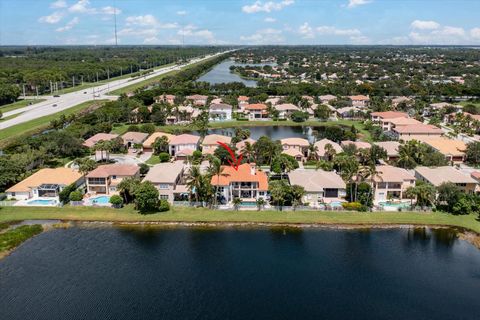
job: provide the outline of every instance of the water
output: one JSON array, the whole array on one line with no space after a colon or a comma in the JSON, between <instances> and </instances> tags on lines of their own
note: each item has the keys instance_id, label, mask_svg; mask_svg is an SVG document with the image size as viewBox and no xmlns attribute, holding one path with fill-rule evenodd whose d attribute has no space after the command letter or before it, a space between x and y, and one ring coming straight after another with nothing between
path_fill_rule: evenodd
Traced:
<instances>
[{"instance_id":1,"label":"water","mask_svg":"<svg viewBox=\"0 0 480 320\"><path fill-rule=\"evenodd\" d=\"M480 251L468 243L456 239L454 233L448 230L409 229L373 230L262 229L255 230L168 229L72 228L46 232L30 240L0 262L0 319L284 319L477 319L480 312Z\"/></svg>"},{"instance_id":2,"label":"water","mask_svg":"<svg viewBox=\"0 0 480 320\"><path fill-rule=\"evenodd\" d=\"M109 196L97 196L99 197L91 198L89 200L90 203L99 204L109 204L110 198Z\"/></svg>"},{"instance_id":3,"label":"water","mask_svg":"<svg viewBox=\"0 0 480 320\"><path fill-rule=\"evenodd\" d=\"M56 205L57 201L56 200L40 199L35 199L37 200L32 200L27 202L28 205L37 206L49 206Z\"/></svg>"},{"instance_id":4,"label":"water","mask_svg":"<svg viewBox=\"0 0 480 320\"><path fill-rule=\"evenodd\" d=\"M235 82L239 82L243 83L248 87L257 87L257 82L253 80L246 80L242 78L236 74L230 72L230 66L235 65L241 65L245 66L246 64L238 63L231 60L227 60L215 66L208 72L199 78L198 81L210 82L208 83L213 84ZM267 65L267 64L247 64L249 65L254 66Z\"/></svg>"},{"instance_id":5,"label":"water","mask_svg":"<svg viewBox=\"0 0 480 320\"><path fill-rule=\"evenodd\" d=\"M257 140L262 136L267 136L274 140L278 140L286 138L304 138L312 142L314 141L318 134L313 127L291 126L260 126L258 127L243 127L241 128L250 130L251 138ZM209 129L207 134L217 134L224 135L232 137L234 136L235 128L225 128L221 129Z\"/></svg>"}]
</instances>

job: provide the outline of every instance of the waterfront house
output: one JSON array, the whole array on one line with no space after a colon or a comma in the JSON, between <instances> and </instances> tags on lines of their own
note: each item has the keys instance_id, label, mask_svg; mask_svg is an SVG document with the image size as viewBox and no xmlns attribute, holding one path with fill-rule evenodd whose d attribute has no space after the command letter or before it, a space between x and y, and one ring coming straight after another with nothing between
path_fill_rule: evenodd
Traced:
<instances>
[{"instance_id":1,"label":"waterfront house","mask_svg":"<svg viewBox=\"0 0 480 320\"><path fill-rule=\"evenodd\" d=\"M414 174L404 169L388 165L380 165L376 167L376 173L373 178L374 200L375 204L389 200L407 200L406 193L407 188L415 186L415 178Z\"/></svg>"},{"instance_id":2,"label":"waterfront house","mask_svg":"<svg viewBox=\"0 0 480 320\"><path fill-rule=\"evenodd\" d=\"M184 166L183 161L176 161L172 163L162 163L152 166L149 171L143 180L144 181L150 181L158 190L160 199L173 203L176 193L180 194L184 194L186 190L184 185L180 185L184 171Z\"/></svg>"},{"instance_id":3,"label":"waterfront house","mask_svg":"<svg viewBox=\"0 0 480 320\"><path fill-rule=\"evenodd\" d=\"M447 161L452 164L458 164L462 163L466 160L466 156L465 152L468 146L462 141L453 139L443 138L439 138L437 139L433 139L425 140L424 143L430 146L437 151L444 155Z\"/></svg>"},{"instance_id":4,"label":"waterfront house","mask_svg":"<svg viewBox=\"0 0 480 320\"><path fill-rule=\"evenodd\" d=\"M252 147L256 142L257 141L251 138L247 138L247 139L241 141L236 144L235 147L238 154L242 154L244 150L247 143L249 143Z\"/></svg>"},{"instance_id":5,"label":"waterfront house","mask_svg":"<svg viewBox=\"0 0 480 320\"><path fill-rule=\"evenodd\" d=\"M249 102L249 97L247 96L240 96L237 98L237 102L239 107L243 105L247 105Z\"/></svg>"},{"instance_id":6,"label":"waterfront house","mask_svg":"<svg viewBox=\"0 0 480 320\"><path fill-rule=\"evenodd\" d=\"M151 152L155 151L153 147L155 141L160 138L165 136L169 141L174 136L172 135L167 133L161 132L154 132L144 141L142 145L143 147L143 152Z\"/></svg>"},{"instance_id":7,"label":"waterfront house","mask_svg":"<svg viewBox=\"0 0 480 320\"><path fill-rule=\"evenodd\" d=\"M230 203L235 198L240 198L244 203L246 202L251 204L260 198L267 200L268 186L268 179L266 174L256 168L256 164L252 163L246 163L239 166L237 170L230 166L222 166L223 170L222 174L211 178L211 184L218 187L218 194L222 201L222 203Z\"/></svg>"},{"instance_id":8,"label":"waterfront house","mask_svg":"<svg viewBox=\"0 0 480 320\"><path fill-rule=\"evenodd\" d=\"M83 145L89 148L91 148L95 146L98 142L103 141L110 141L117 138L119 136L116 134L102 133L98 133L89 138L84 141Z\"/></svg>"},{"instance_id":9,"label":"waterfront house","mask_svg":"<svg viewBox=\"0 0 480 320\"><path fill-rule=\"evenodd\" d=\"M220 103L216 104L211 104L209 107L209 121L227 121L232 120L232 111L233 107L231 105L223 103Z\"/></svg>"},{"instance_id":10,"label":"waterfront house","mask_svg":"<svg viewBox=\"0 0 480 320\"><path fill-rule=\"evenodd\" d=\"M109 194L117 192L117 186L124 178L131 177L140 177L139 167L134 164L108 164L106 165L101 165L87 174L86 179L87 192L90 194Z\"/></svg>"},{"instance_id":11,"label":"waterfront house","mask_svg":"<svg viewBox=\"0 0 480 320\"><path fill-rule=\"evenodd\" d=\"M363 110L359 109L358 107L354 107L350 106L351 107L346 107L340 108L335 110L337 117L347 120L359 119L363 118L364 114Z\"/></svg>"},{"instance_id":12,"label":"waterfront house","mask_svg":"<svg viewBox=\"0 0 480 320\"><path fill-rule=\"evenodd\" d=\"M306 193L303 198L302 202L312 207L317 207L324 203L338 202L343 201L346 194L346 184L339 175L334 172L324 171L320 169L316 170L301 169L297 169L288 173L289 180L291 185L298 185L304 188Z\"/></svg>"},{"instance_id":13,"label":"waterfront house","mask_svg":"<svg viewBox=\"0 0 480 320\"><path fill-rule=\"evenodd\" d=\"M356 95L352 96L347 97L350 101L351 106L360 108L364 108L368 107L370 102L370 98L368 96L362 95Z\"/></svg>"},{"instance_id":14,"label":"waterfront house","mask_svg":"<svg viewBox=\"0 0 480 320\"><path fill-rule=\"evenodd\" d=\"M317 151L316 152L319 159L328 160L332 160L328 158L330 157L329 156L326 151L326 146L329 145L332 147L336 154L341 153L343 150L341 146L339 144L328 139L323 139L318 141L313 144L317 147Z\"/></svg>"},{"instance_id":15,"label":"waterfront house","mask_svg":"<svg viewBox=\"0 0 480 320\"><path fill-rule=\"evenodd\" d=\"M193 154L193 151L197 150L199 143L200 137L195 135L187 134L182 134L180 135L171 137L169 144L169 154L177 158L185 158Z\"/></svg>"},{"instance_id":16,"label":"waterfront house","mask_svg":"<svg viewBox=\"0 0 480 320\"><path fill-rule=\"evenodd\" d=\"M168 94L165 94L158 96L154 98L155 103L166 103L172 105L176 104L175 103L175 95Z\"/></svg>"},{"instance_id":17,"label":"waterfront house","mask_svg":"<svg viewBox=\"0 0 480 320\"><path fill-rule=\"evenodd\" d=\"M142 145L145 140L147 139L148 135L147 133L130 131L122 135L121 137L123 140L124 145L129 149L137 149L136 146L138 145Z\"/></svg>"},{"instance_id":18,"label":"waterfront house","mask_svg":"<svg viewBox=\"0 0 480 320\"><path fill-rule=\"evenodd\" d=\"M393 126L392 124L392 120L395 121L394 119L409 119L407 114L402 112L391 111L388 111L384 112L373 112L370 114L372 122L382 127L383 131L390 131Z\"/></svg>"},{"instance_id":19,"label":"waterfront house","mask_svg":"<svg viewBox=\"0 0 480 320\"><path fill-rule=\"evenodd\" d=\"M319 95L318 98L321 104L329 104L333 101L337 100L337 97L333 95Z\"/></svg>"},{"instance_id":20,"label":"waterfront house","mask_svg":"<svg viewBox=\"0 0 480 320\"><path fill-rule=\"evenodd\" d=\"M392 131L394 128L402 126L408 126L423 125L423 123L413 118L404 117L401 117L397 118L392 118L383 120L382 125L382 129L385 131Z\"/></svg>"},{"instance_id":21,"label":"waterfront house","mask_svg":"<svg viewBox=\"0 0 480 320\"><path fill-rule=\"evenodd\" d=\"M84 180L82 175L77 171L70 168L60 167L58 168L47 168L41 169L8 189L5 192L8 199L26 200L33 198L51 198L58 200L59 193L67 186L73 184L78 187L82 184Z\"/></svg>"},{"instance_id":22,"label":"waterfront house","mask_svg":"<svg viewBox=\"0 0 480 320\"><path fill-rule=\"evenodd\" d=\"M192 102L191 103L195 106L204 106L207 104L208 96L196 94L195 95L191 95L186 97L187 100Z\"/></svg>"},{"instance_id":23,"label":"waterfront house","mask_svg":"<svg viewBox=\"0 0 480 320\"><path fill-rule=\"evenodd\" d=\"M350 145L354 145L358 150L363 149L369 149L371 148L371 144L367 142L360 141L356 141L344 140L345 141L341 141L341 147L344 148Z\"/></svg>"},{"instance_id":24,"label":"waterfront house","mask_svg":"<svg viewBox=\"0 0 480 320\"><path fill-rule=\"evenodd\" d=\"M202 153L205 154L213 154L215 151L219 146L219 142L226 143L224 144L230 145L231 141L231 137L216 134L213 134L205 136L201 144L202 148Z\"/></svg>"},{"instance_id":25,"label":"waterfront house","mask_svg":"<svg viewBox=\"0 0 480 320\"><path fill-rule=\"evenodd\" d=\"M374 142L374 144L382 148L386 151L387 155L387 161L394 161L398 159L399 155L399 147L402 145L397 141L385 141L383 142Z\"/></svg>"},{"instance_id":26,"label":"waterfront house","mask_svg":"<svg viewBox=\"0 0 480 320\"><path fill-rule=\"evenodd\" d=\"M419 180L429 183L436 187L440 186L442 183L449 182L453 183L463 192L471 194L475 192L477 187L477 181L470 176L455 168L450 166L443 166L441 167L419 167L415 168L415 177Z\"/></svg>"},{"instance_id":27,"label":"waterfront house","mask_svg":"<svg viewBox=\"0 0 480 320\"><path fill-rule=\"evenodd\" d=\"M297 161L301 161L307 157L308 155L308 149L310 144L309 144L308 140L301 138L286 138L280 140L281 145L283 150L282 153L284 153L294 157Z\"/></svg>"},{"instance_id":28,"label":"waterfront house","mask_svg":"<svg viewBox=\"0 0 480 320\"><path fill-rule=\"evenodd\" d=\"M249 104L245 106L245 113L247 113L249 121L253 121L264 120L269 120L269 117L267 109L268 109L266 105L261 103L256 103L258 104Z\"/></svg>"},{"instance_id":29,"label":"waterfront house","mask_svg":"<svg viewBox=\"0 0 480 320\"><path fill-rule=\"evenodd\" d=\"M300 108L290 103L285 103L283 104L278 104L274 106L274 109L278 111L280 120L281 119L286 119L290 117L292 113L296 111L300 111Z\"/></svg>"},{"instance_id":30,"label":"waterfront house","mask_svg":"<svg viewBox=\"0 0 480 320\"><path fill-rule=\"evenodd\" d=\"M420 124L415 124L396 126L392 129L393 136L398 140L407 141L413 140L424 141L431 139L437 139L441 137L443 133L443 130L435 126L419 123Z\"/></svg>"}]
</instances>

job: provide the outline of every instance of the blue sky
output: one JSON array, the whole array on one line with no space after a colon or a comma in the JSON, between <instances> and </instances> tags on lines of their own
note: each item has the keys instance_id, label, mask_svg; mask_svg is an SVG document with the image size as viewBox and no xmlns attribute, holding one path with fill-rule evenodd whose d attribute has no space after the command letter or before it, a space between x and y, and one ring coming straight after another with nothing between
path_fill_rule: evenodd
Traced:
<instances>
[{"instance_id":1,"label":"blue sky","mask_svg":"<svg viewBox=\"0 0 480 320\"><path fill-rule=\"evenodd\" d=\"M37 45L114 44L114 10L117 13L118 44L341 44L480 44L480 0L269 0L265 1L247 0L175 0L0 0L0 45L20 44Z\"/></svg>"}]
</instances>

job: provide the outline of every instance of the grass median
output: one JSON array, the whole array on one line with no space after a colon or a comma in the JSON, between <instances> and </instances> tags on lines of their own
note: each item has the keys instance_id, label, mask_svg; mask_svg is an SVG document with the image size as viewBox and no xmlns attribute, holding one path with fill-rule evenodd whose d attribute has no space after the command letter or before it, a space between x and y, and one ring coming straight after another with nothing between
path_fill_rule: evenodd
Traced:
<instances>
[{"instance_id":1,"label":"grass median","mask_svg":"<svg viewBox=\"0 0 480 320\"><path fill-rule=\"evenodd\" d=\"M56 207L49 208L31 207L0 207L0 221L35 220L55 219L77 221L143 222L210 222L227 223L231 222L248 223L310 224L367 226L372 225L423 225L462 227L480 234L480 222L477 215L455 215L439 212L426 213L410 212L378 212L366 213L360 212L288 211L229 211L213 210L205 208L173 207L170 211L156 214L142 215L137 212L130 205L121 209L88 207L73 207L67 206L62 208Z\"/></svg>"},{"instance_id":2,"label":"grass median","mask_svg":"<svg viewBox=\"0 0 480 320\"><path fill-rule=\"evenodd\" d=\"M15 110L21 108L38 103L45 101L45 99L34 99L36 100L30 99L26 99L28 100L21 100L13 103L0 106L0 110L3 114L4 113Z\"/></svg>"}]
</instances>

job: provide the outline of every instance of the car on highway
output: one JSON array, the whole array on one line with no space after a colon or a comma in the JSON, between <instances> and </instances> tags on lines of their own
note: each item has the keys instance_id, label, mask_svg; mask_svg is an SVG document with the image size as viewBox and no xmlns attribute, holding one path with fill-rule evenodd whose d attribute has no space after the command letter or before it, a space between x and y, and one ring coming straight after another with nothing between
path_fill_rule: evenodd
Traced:
<instances>
[{"instance_id":1,"label":"car on highway","mask_svg":"<svg viewBox=\"0 0 480 320\"><path fill-rule=\"evenodd\" d=\"M53 104L52 107L57 107L57 104Z\"/></svg>"},{"instance_id":2,"label":"car on highway","mask_svg":"<svg viewBox=\"0 0 480 320\"><path fill-rule=\"evenodd\" d=\"M52 97L56 97L54 98L60 97L60 95L55 95Z\"/></svg>"}]
</instances>

